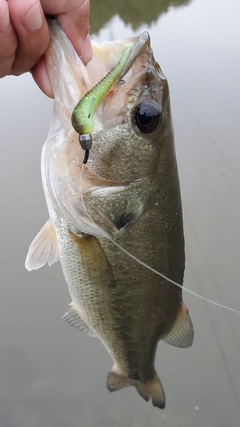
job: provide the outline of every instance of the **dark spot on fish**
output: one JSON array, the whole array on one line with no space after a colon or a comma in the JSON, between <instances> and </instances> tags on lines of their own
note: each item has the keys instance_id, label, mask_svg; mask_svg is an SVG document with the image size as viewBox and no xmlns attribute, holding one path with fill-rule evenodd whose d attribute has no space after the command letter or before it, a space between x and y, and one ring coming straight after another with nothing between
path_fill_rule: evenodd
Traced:
<instances>
[{"instance_id":1,"label":"dark spot on fish","mask_svg":"<svg viewBox=\"0 0 240 427\"><path fill-rule=\"evenodd\" d=\"M134 371L130 373L129 377L130 379L138 381L141 380L141 374L140 376L139 372L135 371L134 373Z\"/></svg>"},{"instance_id":2,"label":"dark spot on fish","mask_svg":"<svg viewBox=\"0 0 240 427\"><path fill-rule=\"evenodd\" d=\"M117 286L117 282L115 278L112 278L108 284L108 286L110 289L118 287Z\"/></svg>"},{"instance_id":3,"label":"dark spot on fish","mask_svg":"<svg viewBox=\"0 0 240 427\"><path fill-rule=\"evenodd\" d=\"M119 231L121 229L126 225L133 220L133 215L131 214L127 214L123 213L119 218L114 221L115 224Z\"/></svg>"}]
</instances>

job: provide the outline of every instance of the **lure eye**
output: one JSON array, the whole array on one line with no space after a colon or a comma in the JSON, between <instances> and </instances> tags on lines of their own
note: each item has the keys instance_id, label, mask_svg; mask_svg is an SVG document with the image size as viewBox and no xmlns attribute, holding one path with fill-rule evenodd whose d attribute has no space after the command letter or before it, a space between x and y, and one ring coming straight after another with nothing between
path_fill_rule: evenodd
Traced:
<instances>
[{"instance_id":1,"label":"lure eye","mask_svg":"<svg viewBox=\"0 0 240 427\"><path fill-rule=\"evenodd\" d=\"M158 125L161 120L162 115L158 105L148 102L144 102L139 105L135 111L135 122L139 130L143 133L149 134L150 133L154 132Z\"/></svg>"}]
</instances>

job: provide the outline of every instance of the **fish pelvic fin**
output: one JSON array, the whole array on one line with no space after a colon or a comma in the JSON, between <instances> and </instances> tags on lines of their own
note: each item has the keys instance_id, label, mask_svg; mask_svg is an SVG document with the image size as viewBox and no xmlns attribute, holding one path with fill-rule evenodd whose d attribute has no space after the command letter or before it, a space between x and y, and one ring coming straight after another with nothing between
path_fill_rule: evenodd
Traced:
<instances>
[{"instance_id":1,"label":"fish pelvic fin","mask_svg":"<svg viewBox=\"0 0 240 427\"><path fill-rule=\"evenodd\" d=\"M28 252L26 259L25 264L26 269L30 271L38 269L47 263L51 266L51 265L59 260L59 256L58 245L56 234L49 219L36 236L30 246Z\"/></svg>"},{"instance_id":2,"label":"fish pelvic fin","mask_svg":"<svg viewBox=\"0 0 240 427\"><path fill-rule=\"evenodd\" d=\"M71 308L63 315L62 320L71 327L81 331L87 332L89 336L95 337L94 333L92 331L89 327L84 321L74 306L73 302L69 304Z\"/></svg>"},{"instance_id":3,"label":"fish pelvic fin","mask_svg":"<svg viewBox=\"0 0 240 427\"><path fill-rule=\"evenodd\" d=\"M180 306L179 312L172 328L169 333L162 338L162 340L169 344L177 347L184 348L191 347L194 337L194 332L192 322L186 305L182 302Z\"/></svg>"},{"instance_id":4,"label":"fish pelvic fin","mask_svg":"<svg viewBox=\"0 0 240 427\"><path fill-rule=\"evenodd\" d=\"M160 379L155 371L153 376L150 380L144 381L136 380L129 378L114 370L115 366L114 366L112 371L108 373L107 382L107 389L111 392L113 392L129 386L134 386L142 398L146 401L152 400L153 406L163 409L165 408L165 394Z\"/></svg>"}]
</instances>

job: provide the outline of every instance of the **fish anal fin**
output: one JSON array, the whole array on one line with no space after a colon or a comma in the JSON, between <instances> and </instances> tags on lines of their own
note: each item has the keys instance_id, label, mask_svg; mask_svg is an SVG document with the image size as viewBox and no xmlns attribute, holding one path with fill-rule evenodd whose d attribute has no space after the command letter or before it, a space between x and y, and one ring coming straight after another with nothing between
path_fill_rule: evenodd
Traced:
<instances>
[{"instance_id":1,"label":"fish anal fin","mask_svg":"<svg viewBox=\"0 0 240 427\"><path fill-rule=\"evenodd\" d=\"M26 259L25 264L26 269L30 271L38 269L47 263L51 266L51 265L59 260L58 244L55 231L49 219L36 236L30 246L28 252Z\"/></svg>"},{"instance_id":2,"label":"fish anal fin","mask_svg":"<svg viewBox=\"0 0 240 427\"><path fill-rule=\"evenodd\" d=\"M107 389L111 392L113 392L129 386L134 386L140 395L145 401L149 401L151 398L153 406L159 407L160 409L164 409L165 405L165 394L162 385L158 376L155 371L153 376L150 380L144 381L134 380L125 376L118 372L113 367L112 371L108 373L107 382Z\"/></svg>"},{"instance_id":3,"label":"fish anal fin","mask_svg":"<svg viewBox=\"0 0 240 427\"><path fill-rule=\"evenodd\" d=\"M66 323L71 327L88 333L88 335L93 337L95 336L91 329L88 326L82 319L80 315L74 307L72 302L70 305L72 307L63 315L62 320Z\"/></svg>"},{"instance_id":4,"label":"fish anal fin","mask_svg":"<svg viewBox=\"0 0 240 427\"><path fill-rule=\"evenodd\" d=\"M129 386L132 385L130 380L126 377L122 375L114 373L113 371L112 371L108 373L107 380L107 385L106 383L107 389L111 392L113 392Z\"/></svg>"},{"instance_id":5,"label":"fish anal fin","mask_svg":"<svg viewBox=\"0 0 240 427\"><path fill-rule=\"evenodd\" d=\"M192 346L194 336L194 332L192 322L187 308L185 304L181 303L179 312L172 328L169 333L162 338L162 340L171 345L182 348L186 348Z\"/></svg>"}]
</instances>

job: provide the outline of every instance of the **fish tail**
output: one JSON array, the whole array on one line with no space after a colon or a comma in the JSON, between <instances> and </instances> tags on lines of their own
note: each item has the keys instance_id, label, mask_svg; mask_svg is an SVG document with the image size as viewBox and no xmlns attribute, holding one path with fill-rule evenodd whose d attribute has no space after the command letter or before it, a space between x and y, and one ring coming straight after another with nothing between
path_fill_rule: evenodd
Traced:
<instances>
[{"instance_id":1,"label":"fish tail","mask_svg":"<svg viewBox=\"0 0 240 427\"><path fill-rule=\"evenodd\" d=\"M140 395L144 400L149 401L151 398L153 406L159 407L161 409L165 409L165 394L162 385L156 371L151 379L144 382L137 380L132 379L127 377L116 371L112 370L108 375L107 380L107 389L111 392L113 392L129 386L134 386Z\"/></svg>"},{"instance_id":2,"label":"fish tail","mask_svg":"<svg viewBox=\"0 0 240 427\"><path fill-rule=\"evenodd\" d=\"M135 385L136 389L142 398L146 400L147 402L151 397L153 406L155 406L161 409L165 409L165 394L160 380L156 372L155 372L153 378L145 382L137 381Z\"/></svg>"}]
</instances>

